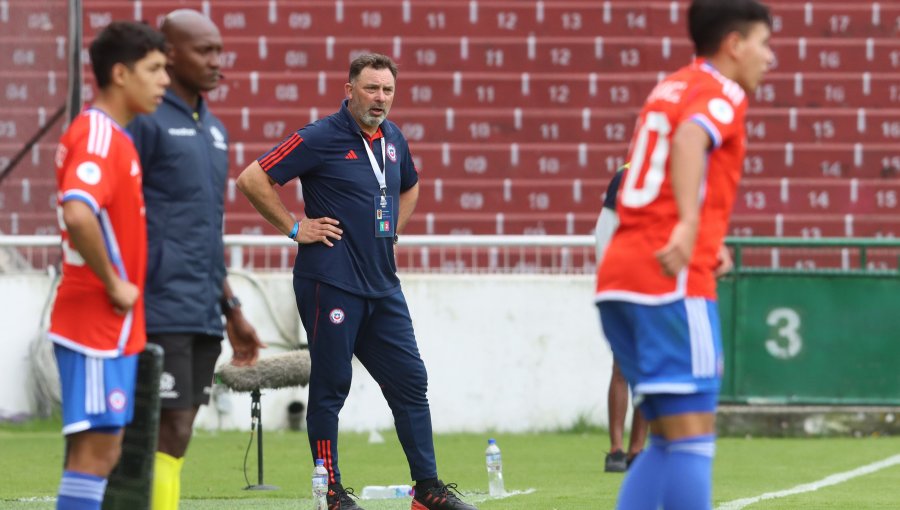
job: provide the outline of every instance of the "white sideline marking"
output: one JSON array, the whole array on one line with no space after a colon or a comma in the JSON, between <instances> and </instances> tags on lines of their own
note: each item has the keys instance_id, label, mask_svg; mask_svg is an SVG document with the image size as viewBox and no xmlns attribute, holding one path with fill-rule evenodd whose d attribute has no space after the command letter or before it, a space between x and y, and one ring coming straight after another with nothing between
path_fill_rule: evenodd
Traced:
<instances>
[{"instance_id":1,"label":"white sideline marking","mask_svg":"<svg viewBox=\"0 0 900 510\"><path fill-rule=\"evenodd\" d=\"M802 493L815 491L822 488L842 483L854 478L872 473L895 465L900 464L900 455L895 455L886 459L845 472L833 474L815 482L799 485L790 489L767 493L754 497L730 501L719 505L715 510L739 510L760 501L780 498Z\"/></svg>"},{"instance_id":2,"label":"white sideline marking","mask_svg":"<svg viewBox=\"0 0 900 510\"><path fill-rule=\"evenodd\" d=\"M465 493L464 497L468 502L475 503L479 503L491 500L496 500L509 498L514 496L527 495L536 492L536 488L530 488L525 490L519 490L507 491L503 496L497 497L492 497L485 493Z\"/></svg>"}]
</instances>

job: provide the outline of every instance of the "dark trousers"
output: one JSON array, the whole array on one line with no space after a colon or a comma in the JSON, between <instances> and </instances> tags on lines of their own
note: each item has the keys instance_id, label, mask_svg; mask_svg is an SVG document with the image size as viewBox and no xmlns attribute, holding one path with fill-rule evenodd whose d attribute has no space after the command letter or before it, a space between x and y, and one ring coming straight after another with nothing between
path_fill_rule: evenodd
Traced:
<instances>
[{"instance_id":1,"label":"dark trousers","mask_svg":"<svg viewBox=\"0 0 900 510\"><path fill-rule=\"evenodd\" d=\"M333 484L341 481L338 465L338 416L350 389L352 375L351 361L354 354L379 385L393 414L397 433L409 464L412 481L437 477L429 403L427 399L427 373L419 353L407 304L401 290L387 297L370 299L358 296L317 281L294 277L294 287L298 309L307 334L311 359L307 422L312 458L323 458Z\"/></svg>"}]
</instances>

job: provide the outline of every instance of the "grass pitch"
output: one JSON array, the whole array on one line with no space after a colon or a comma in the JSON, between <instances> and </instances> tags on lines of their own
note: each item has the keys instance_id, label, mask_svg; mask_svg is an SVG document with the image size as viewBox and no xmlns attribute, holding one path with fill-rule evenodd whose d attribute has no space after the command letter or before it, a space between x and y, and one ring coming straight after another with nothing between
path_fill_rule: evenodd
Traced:
<instances>
[{"instance_id":1,"label":"grass pitch","mask_svg":"<svg viewBox=\"0 0 900 510\"><path fill-rule=\"evenodd\" d=\"M603 473L603 458L608 442L602 429L573 432L530 434L455 434L435 437L440 476L447 482L456 482L466 498L483 510L612 510L623 475ZM181 510L224 509L310 509L309 488L312 467L305 433L265 432L265 482L281 488L274 492L243 491L246 484L242 466L250 432L197 432L191 445L183 474ZM715 469L714 499L716 507L730 501L788 489L900 454L900 438L824 439L725 439L719 440ZM61 471L62 445L58 422L49 421L18 425L0 425L0 508L32 510L55 509L53 500ZM900 463L815 491L750 504L747 510L828 509L874 510L900 508ZM341 464L344 483L360 491L363 486L408 483L409 475L404 456L393 431L383 432L385 443L369 444L365 434L341 434ZM498 501L487 498L483 451L488 437L495 437L502 449L507 490L521 493ZM367 510L408 510L409 499L361 502ZM253 484L257 480L255 442L248 457L247 475Z\"/></svg>"}]
</instances>

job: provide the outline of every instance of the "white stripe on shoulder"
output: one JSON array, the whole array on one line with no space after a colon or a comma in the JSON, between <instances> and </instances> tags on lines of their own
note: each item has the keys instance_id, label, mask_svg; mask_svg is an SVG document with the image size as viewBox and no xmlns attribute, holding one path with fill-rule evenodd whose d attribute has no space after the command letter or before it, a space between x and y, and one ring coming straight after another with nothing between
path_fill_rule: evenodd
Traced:
<instances>
[{"instance_id":1,"label":"white stripe on shoulder","mask_svg":"<svg viewBox=\"0 0 900 510\"><path fill-rule=\"evenodd\" d=\"M96 144L98 127L97 126L97 119L96 112L92 111L88 111L89 121L89 133L87 146L87 150L88 154L95 154L95 146Z\"/></svg>"},{"instance_id":2,"label":"white stripe on shoulder","mask_svg":"<svg viewBox=\"0 0 900 510\"><path fill-rule=\"evenodd\" d=\"M103 122L104 126L103 133L103 138L100 145L100 150L99 154L101 157L106 158L108 154L111 142L112 132L113 131L112 122L109 117L103 116Z\"/></svg>"}]
</instances>

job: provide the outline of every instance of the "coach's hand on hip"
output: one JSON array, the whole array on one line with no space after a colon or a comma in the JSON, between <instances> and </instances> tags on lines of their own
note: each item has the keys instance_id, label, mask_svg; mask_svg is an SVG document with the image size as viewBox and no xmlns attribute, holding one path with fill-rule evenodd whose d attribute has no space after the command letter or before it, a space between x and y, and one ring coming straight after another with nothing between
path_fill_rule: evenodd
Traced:
<instances>
[{"instance_id":1,"label":"coach's hand on hip","mask_svg":"<svg viewBox=\"0 0 900 510\"><path fill-rule=\"evenodd\" d=\"M321 218L305 218L300 220L299 229L295 239L299 244L309 244L317 242L321 242L332 248L334 246L330 239L341 240L343 231L338 227L339 223L337 220L327 217Z\"/></svg>"}]
</instances>

